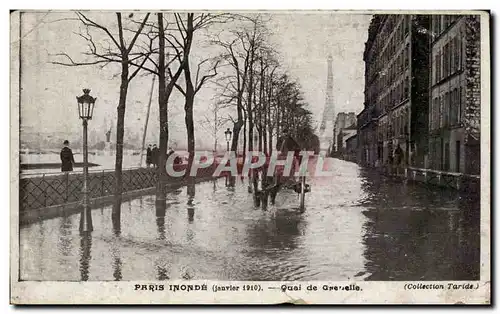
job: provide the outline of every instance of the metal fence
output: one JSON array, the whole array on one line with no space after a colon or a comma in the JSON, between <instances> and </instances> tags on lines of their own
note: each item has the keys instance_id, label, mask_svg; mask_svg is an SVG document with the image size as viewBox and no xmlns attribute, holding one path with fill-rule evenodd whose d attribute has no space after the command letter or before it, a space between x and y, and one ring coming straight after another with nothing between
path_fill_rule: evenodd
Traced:
<instances>
[{"instance_id":1,"label":"metal fence","mask_svg":"<svg viewBox=\"0 0 500 314\"><path fill-rule=\"evenodd\" d=\"M451 188L459 190L476 186L480 184L480 176L478 175L465 174L456 172L449 172L430 169L400 166L401 167L393 166L386 166L384 172L390 175L409 179L413 181L424 182L428 184L433 185Z\"/></svg>"},{"instance_id":2,"label":"metal fence","mask_svg":"<svg viewBox=\"0 0 500 314\"><path fill-rule=\"evenodd\" d=\"M82 196L83 182L83 173L64 173L56 175L44 174L40 176L32 176L20 179L19 186L20 211L30 210L67 203L80 201ZM144 189L156 186L157 177L155 169L141 168L123 170L122 181L123 179L123 192ZM108 170L90 172L88 178L88 186L89 198L95 198L105 196L112 195L114 191L115 178L114 171Z\"/></svg>"},{"instance_id":3,"label":"metal fence","mask_svg":"<svg viewBox=\"0 0 500 314\"><path fill-rule=\"evenodd\" d=\"M83 173L74 173L68 173L32 175L20 178L19 188L20 212L51 206L80 201L82 196L83 182ZM155 168L134 168L132 169L124 169L122 173L122 179L123 183L122 192L128 192L155 187L157 182L157 173ZM115 176L113 170L89 171L88 184L89 199L112 195L114 192ZM212 176L216 168L216 164L206 168L198 169L196 176L201 177ZM164 179L169 183L177 183L187 179L184 177L172 177L168 176ZM181 171L186 168L186 165L174 165L175 171Z\"/></svg>"}]
</instances>

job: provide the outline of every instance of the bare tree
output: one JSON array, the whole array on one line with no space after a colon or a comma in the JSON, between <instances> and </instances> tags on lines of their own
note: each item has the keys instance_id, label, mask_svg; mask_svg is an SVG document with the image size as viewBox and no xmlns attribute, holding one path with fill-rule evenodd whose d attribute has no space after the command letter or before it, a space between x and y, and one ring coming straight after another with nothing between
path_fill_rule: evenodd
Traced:
<instances>
[{"instance_id":1,"label":"bare tree","mask_svg":"<svg viewBox=\"0 0 500 314\"><path fill-rule=\"evenodd\" d=\"M93 58L89 61L76 62L66 53L59 53L54 56L62 58L62 61L51 61L54 64L69 66L99 65L103 67L110 63L118 63L122 66L120 76L121 80L118 105L117 110L117 124L115 174L115 188L114 190L115 202L112 216L119 221L122 196L122 175L123 153L124 124L128 87L131 81L137 74L140 68L148 59L149 53L135 52L133 50L137 40L143 29L149 17L149 12L145 15L136 30L132 31L132 37L128 45L126 42L122 17L121 13L116 13L117 23L116 32L118 36L112 34L110 28L98 23L83 13L77 12L77 18L86 29L86 33L77 33L88 43L88 50L82 54ZM90 30L95 30L112 42L107 41L109 47L104 47L104 43L96 42ZM134 71L129 70L134 64L139 65Z\"/></svg>"},{"instance_id":2,"label":"bare tree","mask_svg":"<svg viewBox=\"0 0 500 314\"><path fill-rule=\"evenodd\" d=\"M183 52L182 45L176 41L176 37L172 33L172 29L169 28L170 24L162 12L157 13L157 23L147 23L148 29L140 38L146 38L141 47L143 51L148 57L148 62L145 64L133 64L137 67L151 74L158 76L159 80L158 96L159 116L159 124L160 128L159 133L158 170L158 178L156 188L156 201L157 205L165 205L166 201L165 188L167 149L169 138L169 126L168 115L169 109L168 102L175 86L188 60L186 56ZM173 73L172 68L174 63L178 64L177 69ZM151 56L158 54L157 60ZM157 40L158 42L158 48L154 47ZM167 72L169 78L167 81ZM170 52L166 53L167 49Z\"/></svg>"},{"instance_id":3,"label":"bare tree","mask_svg":"<svg viewBox=\"0 0 500 314\"><path fill-rule=\"evenodd\" d=\"M196 73L194 79L192 76L192 71L190 63L190 57L195 33L216 23L223 23L231 19L231 15L225 14L208 14L204 13L200 14L186 13L185 18L179 13L174 13L176 24L180 39L174 37L170 43L179 45L182 49L184 61L183 66L184 80L185 86L182 88L179 84L175 83L177 90L182 93L185 98L185 121L187 132L187 137L189 157L189 163L188 167L190 167L194 156L195 142L193 112L195 96L206 82L217 75L217 68L220 60L214 60L210 58L206 58L198 63ZM211 68L205 76L201 74L203 65L212 63Z\"/></svg>"},{"instance_id":4,"label":"bare tree","mask_svg":"<svg viewBox=\"0 0 500 314\"><path fill-rule=\"evenodd\" d=\"M218 138L219 132L223 127L228 120L229 119L220 115L221 104L217 102L210 105L211 116L207 115L208 114L204 115L202 120L200 124L214 139L214 152L218 151L217 150L218 144Z\"/></svg>"},{"instance_id":5,"label":"bare tree","mask_svg":"<svg viewBox=\"0 0 500 314\"><path fill-rule=\"evenodd\" d=\"M256 50L264 43L263 30L263 23L259 15L255 17L251 16L240 17L241 20L251 25L241 30L230 31L229 38L224 38L219 34L216 38L212 40L212 43L220 46L223 50L221 57L232 70L230 75L227 75L220 80L219 84L225 86L220 96L229 100L228 103L232 103L236 105L237 113L237 117L234 122L231 150L236 152L240 134L242 128L246 129L245 119L250 122L249 128L251 131L253 124L252 104L253 88L253 76ZM252 132L249 131L249 149L253 149L250 145L252 141ZM246 130L244 130L244 138L246 138ZM245 140L244 146L247 145Z\"/></svg>"}]
</instances>

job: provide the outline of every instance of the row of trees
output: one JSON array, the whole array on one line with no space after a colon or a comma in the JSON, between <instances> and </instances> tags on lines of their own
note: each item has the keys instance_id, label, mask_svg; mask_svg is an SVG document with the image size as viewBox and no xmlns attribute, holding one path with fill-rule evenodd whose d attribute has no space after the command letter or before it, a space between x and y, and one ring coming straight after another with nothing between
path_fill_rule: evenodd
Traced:
<instances>
[{"instance_id":1,"label":"row of trees","mask_svg":"<svg viewBox=\"0 0 500 314\"><path fill-rule=\"evenodd\" d=\"M158 76L159 138L159 178L166 178L166 156L169 137L169 100L175 89L183 95L189 157L188 167L192 164L196 145L194 110L195 99L199 91L211 81L216 91L216 101L210 105L213 115L199 125L212 129L215 141L219 132L227 122L231 121L233 132L231 151L237 151L239 143L243 141L243 152L257 150L270 154L273 150L273 144L283 129L288 129L304 147L319 146L319 142L313 131L311 114L300 92L300 85L292 80L280 64L278 55L270 43L270 35L264 15L246 15L206 13L162 13L138 15L134 12L125 17L116 12L115 22L101 22L85 13L77 12L76 19L84 29L78 35L88 43L87 49L83 54L86 58L79 62L66 53L56 54L52 63L67 66L97 65L102 68L115 63L120 74L120 84L116 130L115 193L114 220L120 220L122 182L123 142L128 88L133 79L140 73ZM208 43L213 51L209 57L193 58L193 51L198 43ZM159 179L156 191L157 204L165 204L165 180Z\"/></svg>"}]
</instances>

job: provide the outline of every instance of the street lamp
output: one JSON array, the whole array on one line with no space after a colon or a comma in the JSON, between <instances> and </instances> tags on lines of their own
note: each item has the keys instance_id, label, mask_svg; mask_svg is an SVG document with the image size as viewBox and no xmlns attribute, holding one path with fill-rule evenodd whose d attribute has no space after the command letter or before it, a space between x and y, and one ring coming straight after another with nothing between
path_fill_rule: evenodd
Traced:
<instances>
[{"instance_id":1,"label":"street lamp","mask_svg":"<svg viewBox=\"0 0 500 314\"><path fill-rule=\"evenodd\" d=\"M226 141L227 143L227 152L229 152L229 143L231 139L232 133L230 129L231 128L226 128L228 129L224 132ZM226 178L225 183L226 186L229 186L228 179L228 175L226 175L225 178Z\"/></svg>"},{"instance_id":2,"label":"street lamp","mask_svg":"<svg viewBox=\"0 0 500 314\"><path fill-rule=\"evenodd\" d=\"M81 213L80 228L80 232L90 232L93 230L91 213L89 205L88 196L88 153L87 132L87 128L88 120L91 120L93 115L94 105L97 98L90 96L90 89L83 89L84 94L82 96L76 97L78 105L79 115L83 122L83 184L83 188L82 192L83 196L83 209Z\"/></svg>"},{"instance_id":3,"label":"street lamp","mask_svg":"<svg viewBox=\"0 0 500 314\"><path fill-rule=\"evenodd\" d=\"M229 143L231 139L232 133L230 129L231 128L226 128L228 129L224 132L227 144L227 151L229 151Z\"/></svg>"}]
</instances>

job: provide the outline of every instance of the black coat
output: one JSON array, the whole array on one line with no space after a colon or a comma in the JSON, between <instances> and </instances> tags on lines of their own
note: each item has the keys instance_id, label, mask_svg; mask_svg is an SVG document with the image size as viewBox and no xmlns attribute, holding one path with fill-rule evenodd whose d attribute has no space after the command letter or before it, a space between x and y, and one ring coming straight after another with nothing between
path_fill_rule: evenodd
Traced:
<instances>
[{"instance_id":1,"label":"black coat","mask_svg":"<svg viewBox=\"0 0 500 314\"><path fill-rule=\"evenodd\" d=\"M69 171L73 171L73 165L75 161L74 160L73 154L71 149L67 147L65 147L61 150L60 154L60 158L62 163L61 170L62 171L64 172Z\"/></svg>"},{"instance_id":2,"label":"black coat","mask_svg":"<svg viewBox=\"0 0 500 314\"><path fill-rule=\"evenodd\" d=\"M158 164L159 153L159 149L155 147L155 148L152 149L151 158L152 156L152 163L154 164Z\"/></svg>"},{"instance_id":3,"label":"black coat","mask_svg":"<svg viewBox=\"0 0 500 314\"><path fill-rule=\"evenodd\" d=\"M151 148L148 147L147 149L146 158L146 162L149 164L153 163L152 162L152 152Z\"/></svg>"}]
</instances>

